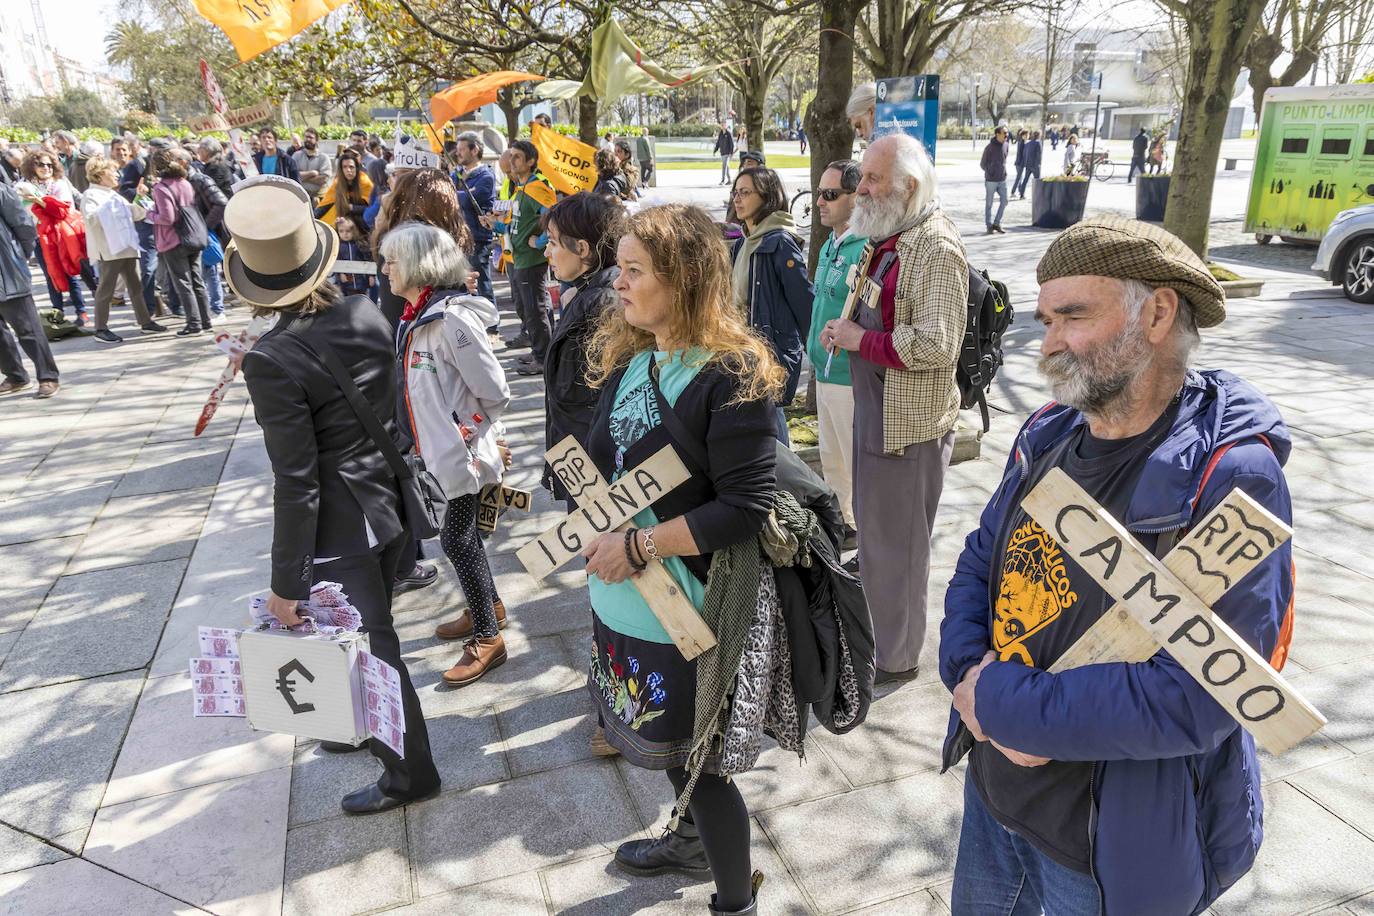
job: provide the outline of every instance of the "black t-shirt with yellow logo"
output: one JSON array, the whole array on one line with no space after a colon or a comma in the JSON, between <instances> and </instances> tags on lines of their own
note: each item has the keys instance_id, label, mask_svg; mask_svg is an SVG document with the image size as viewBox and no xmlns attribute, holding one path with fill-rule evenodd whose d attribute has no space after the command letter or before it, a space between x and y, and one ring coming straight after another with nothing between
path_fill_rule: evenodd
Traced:
<instances>
[{"instance_id":1,"label":"black t-shirt with yellow logo","mask_svg":"<svg viewBox=\"0 0 1374 916\"><path fill-rule=\"evenodd\" d=\"M993 563L991 637L998 658L1046 670L1100 618L1112 601L1094 579L1063 553L1051 535L1018 507L1008 514ZM1041 767L1022 767L1012 763L990 743L975 743L968 772L985 805L1000 823L1019 834L1056 862L1081 872L1089 872L1090 762L1053 761ZM1020 492L1027 493L1052 467L1059 466L1113 517L1122 519L1147 457L1167 435L1179 410L1177 398L1146 432L1124 439L1098 439L1084 425L1036 461ZM1154 550L1154 535L1136 535L1146 548Z\"/></svg>"}]
</instances>

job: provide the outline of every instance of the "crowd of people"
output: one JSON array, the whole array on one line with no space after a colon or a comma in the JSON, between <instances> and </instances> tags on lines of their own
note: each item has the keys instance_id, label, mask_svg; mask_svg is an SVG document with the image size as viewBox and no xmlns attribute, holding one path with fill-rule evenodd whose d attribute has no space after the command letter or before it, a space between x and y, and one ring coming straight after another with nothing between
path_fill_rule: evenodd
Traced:
<instances>
[{"instance_id":1,"label":"crowd of people","mask_svg":"<svg viewBox=\"0 0 1374 916\"><path fill-rule=\"evenodd\" d=\"M553 190L532 143L514 140L493 167L477 133L453 141L453 169L390 170L364 134L327 158L309 133L288 153L270 129L259 133L255 175L236 181L215 141L201 141L196 166L180 149L160 144L145 163L136 142L83 163L83 206L117 211L135 232L86 232L94 258L72 259L61 251L65 198L56 154L32 152L23 161L39 229L3 196L4 225L24 252L50 234L47 274L62 294L94 272L99 324L120 284L145 328L165 300L178 302L194 335L216 312L176 214L195 207L226 241L221 272L237 300L277 321L241 362L276 481L268 611L289 626L316 581L338 581L361 612L373 653L400 673L406 725L403 756L375 740L365 745L384 767L381 778L342 797L346 813L375 813L434 796L441 781L391 615L392 595L436 581L420 536L436 535L467 602L434 636L461 644L442 681L459 690L511 660L500 632L521 609L502 603L477 523L479 495L513 467L503 422L513 395L497 351L530 350L514 371L543 380L546 448L572 435L607 482L618 481L669 446L691 474L627 524L583 543L590 611L588 702L599 723L591 750L664 773L678 802L662 836L621 844L615 862L632 875L677 871L713 879L712 914L757 914L761 876L750 863L750 809L733 776L752 767L765 732L799 754L810 715L838 734L860 724L875 685L915 679L926 642L932 542L962 399L955 371L967 328L971 265L923 144L903 133L872 139L861 158L830 162L816 187L818 219L830 232L810 273L781 179L761 154L745 150L731 179L736 136L723 125L715 147L731 189L725 226L698 205L626 206L634 188L616 142L599 152L596 188L566 197ZM1197 255L1158 226L1107 217L1062 232L1039 263L1037 320L1046 329L1038 367L1056 399L1026 419L977 529L967 537L943 601L938 674L953 696L943 765L969 760L952 900L955 914L1201 912L1253 865L1261 831L1256 744L1167 653L1051 674L1048 669L1113 602L1019 503L1052 468L1063 470L1150 549L1162 553L1237 484L1283 521L1292 517L1282 466L1291 444L1277 409L1251 385L1229 373L1188 368L1202 329L1225 320L1225 294ZM1293 588L1289 547L1280 547L1213 608L1262 655L1279 652ZM651 564L659 564L717 639L714 648L688 659L636 583ZM822 475L815 475L791 453L786 412L809 362L816 387ZM794 620L826 620L827 652L792 652ZM1014 192L1040 169L1040 135L1021 130ZM503 342L493 272L504 272L521 332ZM857 89L846 111L857 135L871 139L874 88ZM540 481L572 513L588 498L545 465ZM442 519L416 509L420 469L444 492ZM1005 207L1007 154L998 147L991 166ZM336 271L338 260L376 263L376 277ZM159 299L157 264L166 264L167 298Z\"/></svg>"}]
</instances>

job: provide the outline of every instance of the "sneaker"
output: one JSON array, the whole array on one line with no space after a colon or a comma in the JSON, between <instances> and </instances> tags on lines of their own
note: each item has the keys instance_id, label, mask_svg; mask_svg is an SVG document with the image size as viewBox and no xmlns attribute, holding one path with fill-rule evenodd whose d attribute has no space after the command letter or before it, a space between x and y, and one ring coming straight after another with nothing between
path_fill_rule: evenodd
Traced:
<instances>
[{"instance_id":1,"label":"sneaker","mask_svg":"<svg viewBox=\"0 0 1374 916\"><path fill-rule=\"evenodd\" d=\"M47 399L52 397L56 394L60 386L58 381L41 381L35 396L38 399Z\"/></svg>"},{"instance_id":2,"label":"sneaker","mask_svg":"<svg viewBox=\"0 0 1374 916\"><path fill-rule=\"evenodd\" d=\"M531 361L517 366L516 371L518 375L525 376L537 376L542 377L544 374L544 368L542 363Z\"/></svg>"},{"instance_id":3,"label":"sneaker","mask_svg":"<svg viewBox=\"0 0 1374 916\"><path fill-rule=\"evenodd\" d=\"M11 380L6 380L0 384L0 395L16 392L27 388L32 384L31 381L16 382Z\"/></svg>"},{"instance_id":4,"label":"sneaker","mask_svg":"<svg viewBox=\"0 0 1374 916\"><path fill-rule=\"evenodd\" d=\"M100 329L95 332L94 337L98 342L113 344L123 342L123 338L106 329Z\"/></svg>"},{"instance_id":5,"label":"sneaker","mask_svg":"<svg viewBox=\"0 0 1374 916\"><path fill-rule=\"evenodd\" d=\"M84 328L87 324L87 313L84 311L78 311L76 319L74 323L76 328Z\"/></svg>"},{"instance_id":6,"label":"sneaker","mask_svg":"<svg viewBox=\"0 0 1374 916\"><path fill-rule=\"evenodd\" d=\"M531 346L530 338L526 335L522 333L515 337L505 341L505 349L513 350L518 349L525 349Z\"/></svg>"},{"instance_id":7,"label":"sneaker","mask_svg":"<svg viewBox=\"0 0 1374 916\"><path fill-rule=\"evenodd\" d=\"M992 230L1000 234L1005 234L1005 230L1001 226L1000 224L995 224L992 226Z\"/></svg>"},{"instance_id":8,"label":"sneaker","mask_svg":"<svg viewBox=\"0 0 1374 916\"><path fill-rule=\"evenodd\" d=\"M436 628L435 634L438 638L448 640L468 638L473 634L473 623L469 611L464 611L462 615L455 620L442 624ZM497 620L498 629L505 629L507 622L507 613L503 602L498 598L493 604Z\"/></svg>"},{"instance_id":9,"label":"sneaker","mask_svg":"<svg viewBox=\"0 0 1374 916\"><path fill-rule=\"evenodd\" d=\"M397 577L393 589L393 594L402 594L409 591L421 589L431 586L437 581L438 575L437 568L424 566L418 563L408 574Z\"/></svg>"},{"instance_id":10,"label":"sneaker","mask_svg":"<svg viewBox=\"0 0 1374 916\"><path fill-rule=\"evenodd\" d=\"M185 327L175 333L175 336L181 337L185 337L198 335L202 332L200 328Z\"/></svg>"},{"instance_id":11,"label":"sneaker","mask_svg":"<svg viewBox=\"0 0 1374 916\"><path fill-rule=\"evenodd\" d=\"M155 334L167 332L168 328L154 321L150 321L148 324L141 327L141 333L146 334Z\"/></svg>"},{"instance_id":12,"label":"sneaker","mask_svg":"<svg viewBox=\"0 0 1374 916\"><path fill-rule=\"evenodd\" d=\"M502 638L499 634L487 639L470 639L464 646L464 651L459 661L442 675L443 681L449 686L460 687L474 682L501 665L507 660L507 652Z\"/></svg>"}]
</instances>

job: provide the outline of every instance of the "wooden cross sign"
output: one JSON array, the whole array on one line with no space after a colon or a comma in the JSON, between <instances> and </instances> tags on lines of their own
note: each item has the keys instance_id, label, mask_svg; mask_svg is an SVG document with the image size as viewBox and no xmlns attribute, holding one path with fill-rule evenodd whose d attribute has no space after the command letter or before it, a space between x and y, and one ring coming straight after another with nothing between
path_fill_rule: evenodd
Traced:
<instances>
[{"instance_id":1,"label":"wooden cross sign","mask_svg":"<svg viewBox=\"0 0 1374 916\"><path fill-rule=\"evenodd\" d=\"M1279 755L1322 727L1327 720L1208 606L1278 545L1277 534L1292 535L1288 528L1239 491L1234 492L1161 562L1142 546L1061 469L1055 468L1024 499L1021 506L1152 638L1156 649L1162 647L1234 718L1273 754ZM1138 637L1127 630L1125 649L1137 659L1145 649ZM1110 647L1096 661L1115 660ZM1206 584L1190 588L1200 577ZM1115 607L1103 619L1117 616Z\"/></svg>"},{"instance_id":2,"label":"wooden cross sign","mask_svg":"<svg viewBox=\"0 0 1374 916\"><path fill-rule=\"evenodd\" d=\"M586 545L601 534L630 528L633 517L691 476L670 445L665 447L609 485L577 441L570 435L546 452L546 460L579 508L548 530L515 552L529 573L538 581L581 554ZM685 659L691 659L717 644L713 634L662 562L650 562L645 570L630 579Z\"/></svg>"},{"instance_id":3,"label":"wooden cross sign","mask_svg":"<svg viewBox=\"0 0 1374 916\"><path fill-rule=\"evenodd\" d=\"M529 491L511 487L501 484L488 484L481 489L477 513L477 528L482 531L491 532L496 529L498 517L505 510L514 509L528 513L531 509L533 494Z\"/></svg>"}]
</instances>

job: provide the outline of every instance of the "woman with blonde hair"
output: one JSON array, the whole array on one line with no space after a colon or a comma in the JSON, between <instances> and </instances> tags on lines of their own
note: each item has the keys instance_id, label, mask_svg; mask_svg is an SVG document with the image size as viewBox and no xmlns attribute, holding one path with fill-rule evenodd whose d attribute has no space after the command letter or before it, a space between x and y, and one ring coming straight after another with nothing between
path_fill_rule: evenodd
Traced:
<instances>
[{"instance_id":1,"label":"woman with blonde hair","mask_svg":"<svg viewBox=\"0 0 1374 916\"><path fill-rule=\"evenodd\" d=\"M122 279L141 331L148 334L164 332L166 328L153 320L147 308L138 271L138 250L134 222L143 218L146 212L140 205L132 205L117 193L119 176L116 162L97 155L84 163L88 186L81 198L81 208L86 220L88 253L99 266L99 280L96 292L95 338L103 343L120 343L123 339L108 329L109 313L117 283Z\"/></svg>"},{"instance_id":2,"label":"woman with blonde hair","mask_svg":"<svg viewBox=\"0 0 1374 916\"><path fill-rule=\"evenodd\" d=\"M672 870L714 877L713 913L755 914L755 885L749 858L749 815L739 789L721 773L721 731L716 715L697 719L697 705L728 710L727 688L739 669L739 648L771 576L732 574L734 557L757 558L756 538L772 509L776 451L773 414L787 378L767 343L750 330L732 301L730 262L712 218L700 207L673 204L646 209L631 217L617 248L619 302L607 309L589 345L588 383L601 392L585 446L606 480L618 479L665 447L673 447L695 473L634 518L634 528L601 536L586 548L594 643L588 682L608 743L638 767L666 771L679 798L679 822L659 839L627 842L615 854L619 866L638 875ZM687 661L629 579L652 563L663 563L718 638L718 648Z\"/></svg>"}]
</instances>

